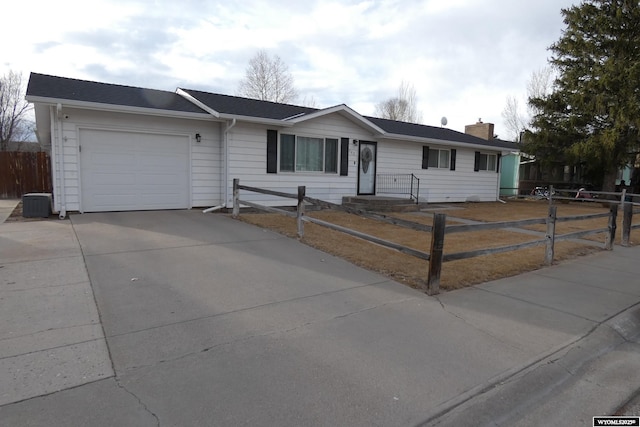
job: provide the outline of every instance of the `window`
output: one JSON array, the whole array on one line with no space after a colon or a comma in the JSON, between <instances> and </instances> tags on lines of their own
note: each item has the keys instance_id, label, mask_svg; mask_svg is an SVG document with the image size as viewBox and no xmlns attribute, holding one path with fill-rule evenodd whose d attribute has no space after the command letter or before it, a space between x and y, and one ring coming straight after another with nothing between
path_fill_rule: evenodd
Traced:
<instances>
[{"instance_id":1,"label":"window","mask_svg":"<svg viewBox=\"0 0 640 427\"><path fill-rule=\"evenodd\" d=\"M450 154L449 150L433 149L429 148L428 166L431 168L443 168L450 169Z\"/></svg>"},{"instance_id":2,"label":"window","mask_svg":"<svg viewBox=\"0 0 640 427\"><path fill-rule=\"evenodd\" d=\"M432 149L427 146L422 146L422 169L435 168L448 169L452 171L456 171L456 149L444 150L446 149Z\"/></svg>"},{"instance_id":3,"label":"window","mask_svg":"<svg viewBox=\"0 0 640 427\"><path fill-rule=\"evenodd\" d=\"M476 164L475 171L497 171L497 154L484 154L476 151Z\"/></svg>"},{"instance_id":4,"label":"window","mask_svg":"<svg viewBox=\"0 0 640 427\"><path fill-rule=\"evenodd\" d=\"M327 173L337 173L338 159L338 139L328 138L325 141L325 167L324 171Z\"/></svg>"},{"instance_id":5,"label":"window","mask_svg":"<svg viewBox=\"0 0 640 427\"><path fill-rule=\"evenodd\" d=\"M322 138L298 136L287 134L281 134L280 143L280 171L285 172L314 172L337 173L338 159L338 138Z\"/></svg>"}]
</instances>

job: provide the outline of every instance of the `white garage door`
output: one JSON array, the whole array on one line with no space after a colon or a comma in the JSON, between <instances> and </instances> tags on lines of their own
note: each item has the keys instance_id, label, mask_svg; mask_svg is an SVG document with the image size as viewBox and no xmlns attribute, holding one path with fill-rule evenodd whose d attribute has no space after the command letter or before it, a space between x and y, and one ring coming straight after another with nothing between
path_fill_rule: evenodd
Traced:
<instances>
[{"instance_id":1,"label":"white garage door","mask_svg":"<svg viewBox=\"0 0 640 427\"><path fill-rule=\"evenodd\" d=\"M135 210L172 209L188 208L190 203L189 168L189 140L187 136L182 136L99 130L80 130L81 162L82 211L89 212Z\"/></svg>"}]
</instances>

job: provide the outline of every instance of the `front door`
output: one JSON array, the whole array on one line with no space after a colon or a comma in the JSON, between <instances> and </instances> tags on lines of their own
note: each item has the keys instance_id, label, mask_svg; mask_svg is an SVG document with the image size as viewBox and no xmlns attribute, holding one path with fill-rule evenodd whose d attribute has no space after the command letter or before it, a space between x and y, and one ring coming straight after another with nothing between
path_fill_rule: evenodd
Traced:
<instances>
[{"instance_id":1,"label":"front door","mask_svg":"<svg viewBox=\"0 0 640 427\"><path fill-rule=\"evenodd\" d=\"M377 143L368 141L360 141L359 146L359 153L358 162L359 166L358 181L358 195L375 195L376 164L377 156Z\"/></svg>"}]
</instances>

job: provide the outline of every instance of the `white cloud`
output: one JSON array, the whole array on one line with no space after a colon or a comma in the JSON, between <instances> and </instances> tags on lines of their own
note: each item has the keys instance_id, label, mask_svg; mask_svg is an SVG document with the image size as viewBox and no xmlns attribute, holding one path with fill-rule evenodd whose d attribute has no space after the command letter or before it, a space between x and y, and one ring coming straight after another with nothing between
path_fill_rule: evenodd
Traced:
<instances>
[{"instance_id":1,"label":"white cloud","mask_svg":"<svg viewBox=\"0 0 640 427\"><path fill-rule=\"evenodd\" d=\"M562 24L559 8L569 6L574 0L541 0L537 2L442 0L312 0L305 2L285 0L229 2L194 0L137 0L71 0L64 3L37 0L29 2L9 2L2 11L15 18L4 21L0 37L13 42L4 44L0 73L12 69L26 74L31 71L171 90L178 84L197 89L234 93L238 82L243 76L248 60L259 48L278 55L289 65L301 94L314 97L321 107L345 103L363 114L372 114L376 103L394 94L402 79L415 85L425 124L439 125L440 117L447 115L451 128L461 130L479 117L496 123L496 132L501 134L501 113L507 95L523 95L529 74L545 65L548 54L546 48L559 37Z\"/></svg>"}]
</instances>

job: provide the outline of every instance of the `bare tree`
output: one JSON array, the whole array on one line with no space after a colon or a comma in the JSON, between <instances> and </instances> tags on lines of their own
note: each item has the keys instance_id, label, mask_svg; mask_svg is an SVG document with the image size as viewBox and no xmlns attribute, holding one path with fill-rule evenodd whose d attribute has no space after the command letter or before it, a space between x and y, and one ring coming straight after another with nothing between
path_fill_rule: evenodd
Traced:
<instances>
[{"instance_id":1,"label":"bare tree","mask_svg":"<svg viewBox=\"0 0 640 427\"><path fill-rule=\"evenodd\" d=\"M301 105L306 107L313 108L319 108L319 106L314 96L312 95L305 95L301 101Z\"/></svg>"},{"instance_id":2,"label":"bare tree","mask_svg":"<svg viewBox=\"0 0 640 427\"><path fill-rule=\"evenodd\" d=\"M24 98L22 93L23 89L21 74L10 71L0 78L0 151L8 151L10 141L21 142L27 139L33 131L33 123L26 118L31 108Z\"/></svg>"},{"instance_id":3,"label":"bare tree","mask_svg":"<svg viewBox=\"0 0 640 427\"><path fill-rule=\"evenodd\" d=\"M375 114L377 117L400 121L415 123L420 123L422 114L417 109L417 97L415 87L407 82L402 81L398 90L397 96L389 98L377 104L375 108Z\"/></svg>"},{"instance_id":4,"label":"bare tree","mask_svg":"<svg viewBox=\"0 0 640 427\"><path fill-rule=\"evenodd\" d=\"M526 113L521 110L519 100L514 96L508 96L506 100L506 104L502 114L510 139L517 142L522 132L530 126L532 119L538 111L528 100L532 98L541 98L550 92L553 82L554 76L553 69L547 66L533 72L530 77L526 89Z\"/></svg>"},{"instance_id":5,"label":"bare tree","mask_svg":"<svg viewBox=\"0 0 640 427\"><path fill-rule=\"evenodd\" d=\"M549 66L547 66L534 71L531 75L527 85L527 96L528 100L534 98L542 98L550 93L555 78L553 68ZM527 102L527 108L530 119L537 113L540 110L529 102Z\"/></svg>"},{"instance_id":6,"label":"bare tree","mask_svg":"<svg viewBox=\"0 0 640 427\"><path fill-rule=\"evenodd\" d=\"M287 65L276 54L272 59L264 50L260 50L250 60L246 72L245 78L241 80L238 89L238 94L250 98L281 103L287 103L295 101L298 95L294 85L294 80L292 75L289 71Z\"/></svg>"},{"instance_id":7,"label":"bare tree","mask_svg":"<svg viewBox=\"0 0 640 427\"><path fill-rule=\"evenodd\" d=\"M527 127L528 119L520 110L518 99L514 96L508 96L506 100L506 105L502 113L502 116L510 139L518 142L520 133Z\"/></svg>"}]
</instances>

